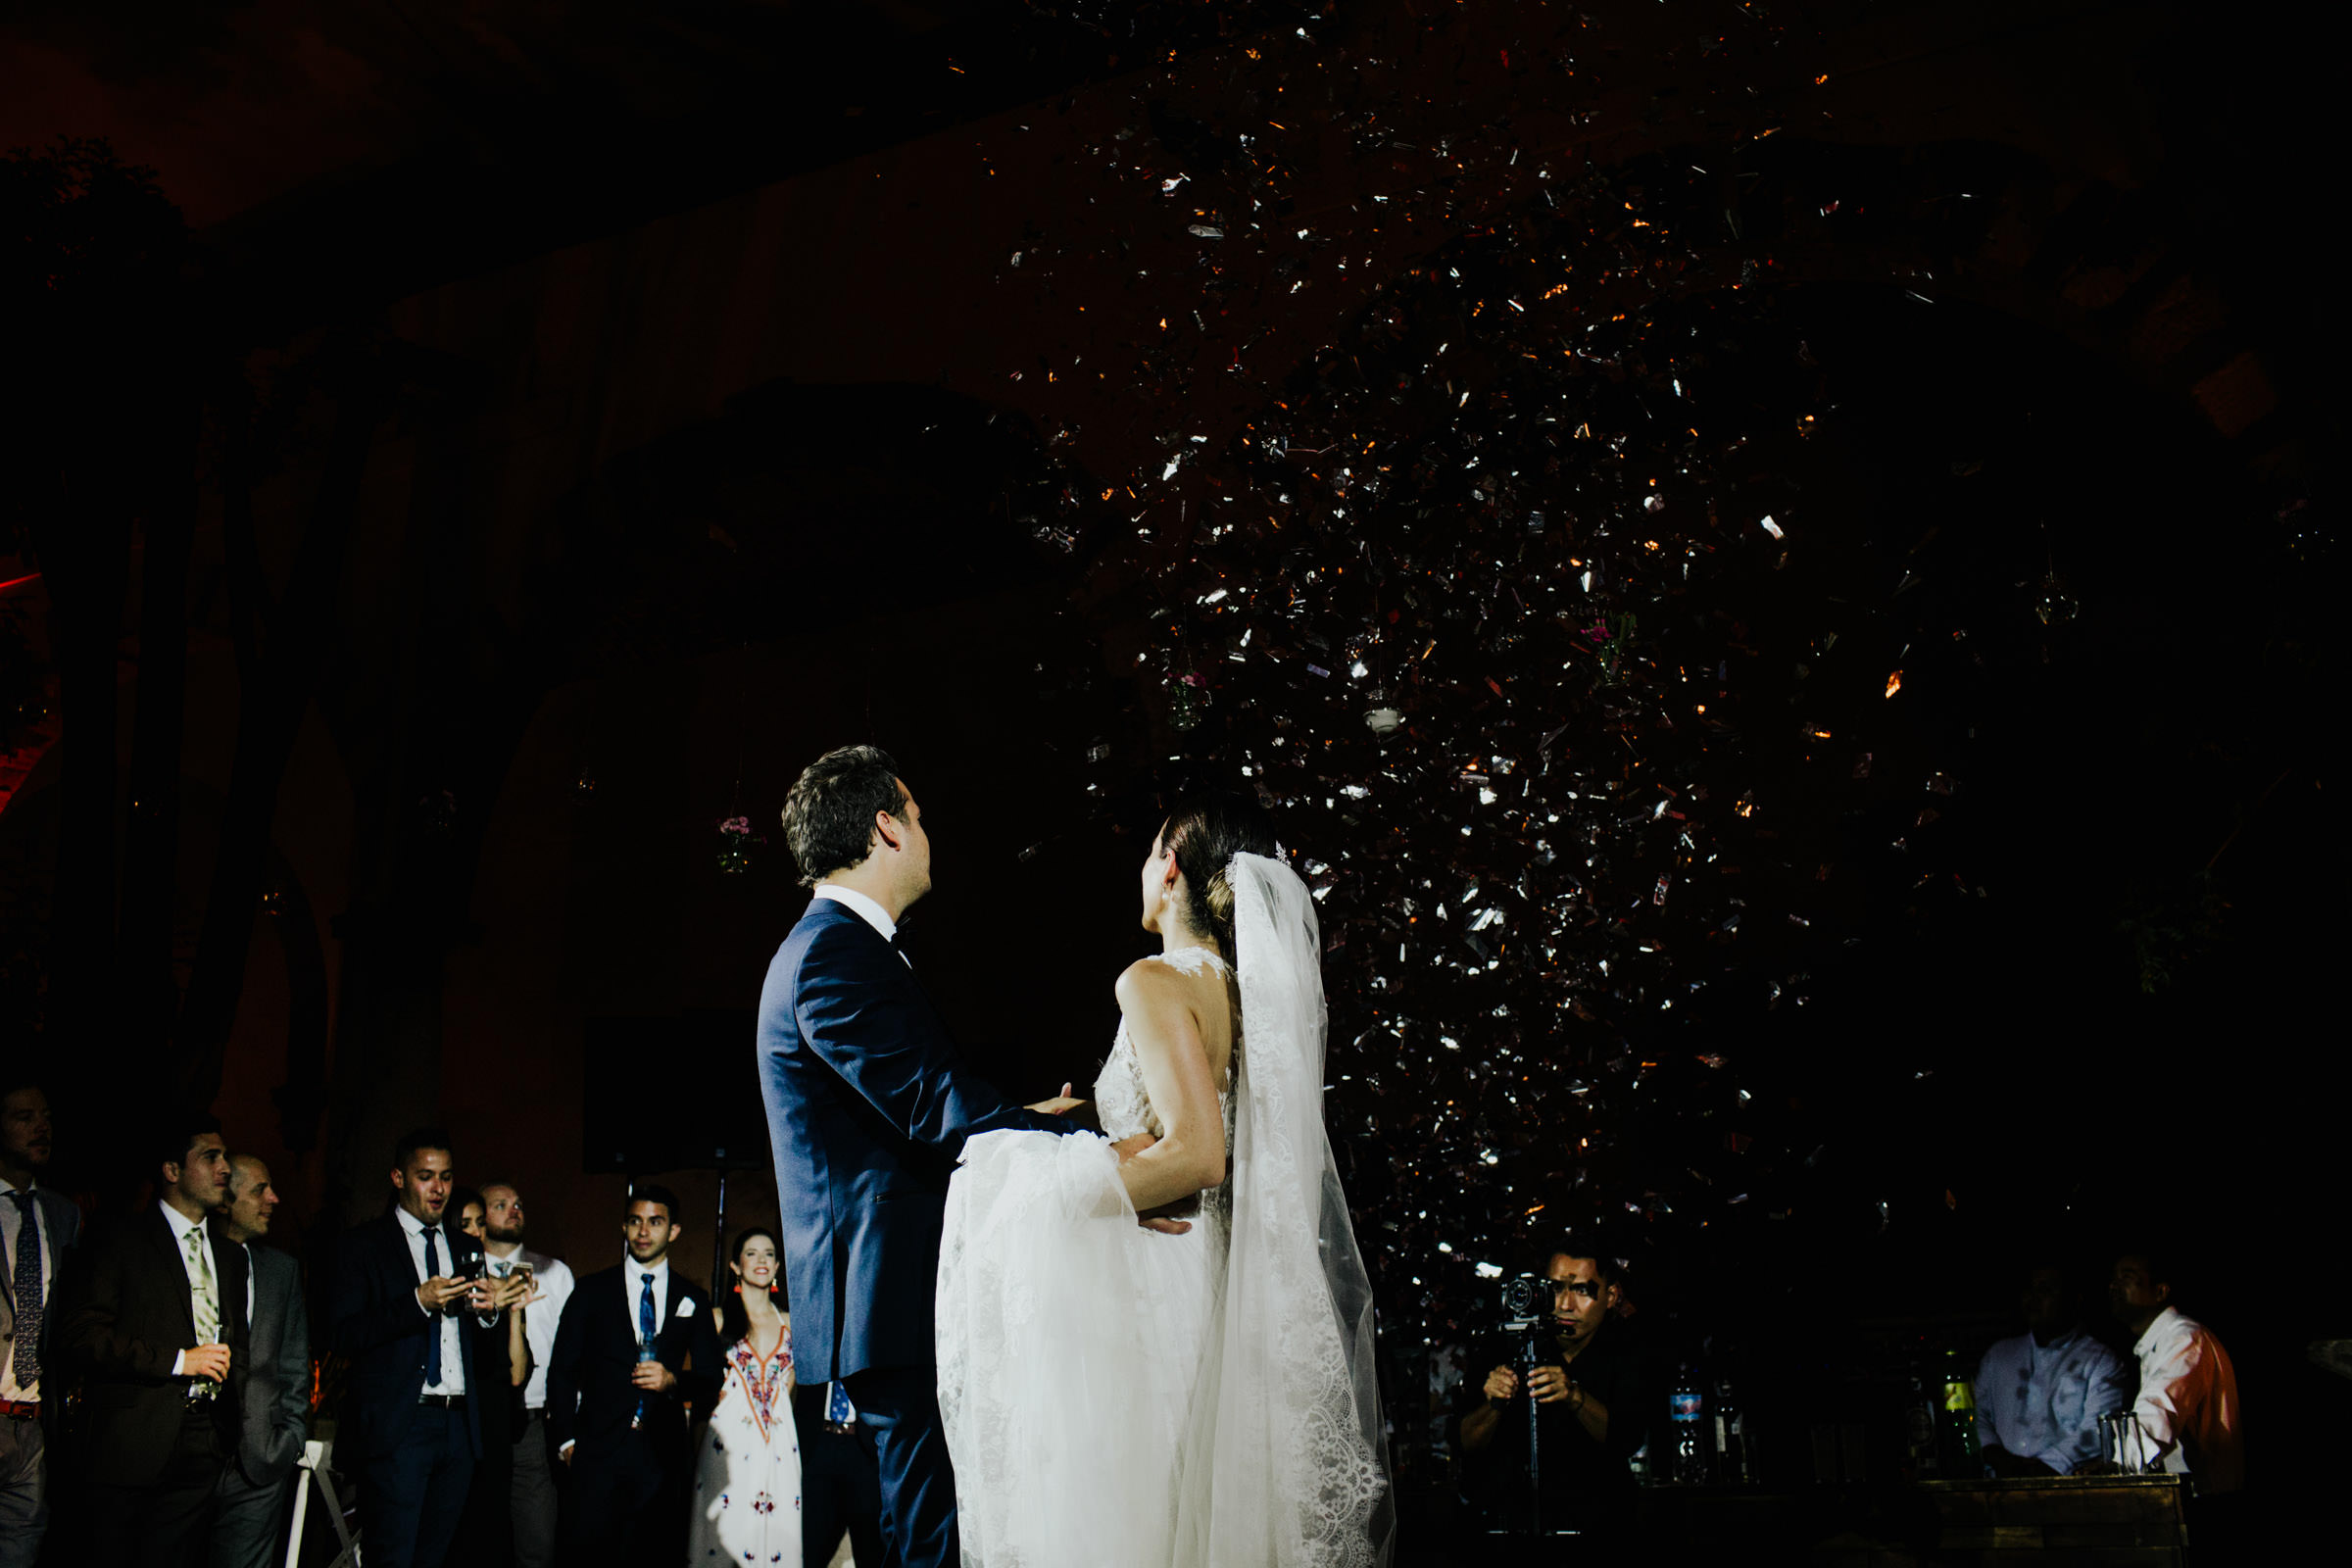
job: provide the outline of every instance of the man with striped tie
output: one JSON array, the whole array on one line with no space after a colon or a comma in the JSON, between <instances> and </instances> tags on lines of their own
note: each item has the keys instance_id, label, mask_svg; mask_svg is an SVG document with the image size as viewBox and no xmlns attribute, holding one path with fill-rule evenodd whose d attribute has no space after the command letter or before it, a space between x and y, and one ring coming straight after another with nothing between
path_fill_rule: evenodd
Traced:
<instances>
[{"instance_id":1,"label":"man with striped tie","mask_svg":"<svg viewBox=\"0 0 2352 1568\"><path fill-rule=\"evenodd\" d=\"M52 1118L43 1087L26 1079L0 1077L0 1568L32 1568L39 1558L51 1509L47 1446L62 1400L43 1397L42 1367L56 1345L54 1298L59 1274L79 1234L80 1212L64 1194L39 1184L52 1152Z\"/></svg>"},{"instance_id":2,"label":"man with striped tie","mask_svg":"<svg viewBox=\"0 0 2352 1568\"><path fill-rule=\"evenodd\" d=\"M197 1560L207 1541L213 1501L222 1467L237 1446L245 1335L245 1255L208 1221L227 1194L231 1169L217 1120L192 1114L173 1120L158 1147L159 1201L75 1252L59 1292L59 1340L84 1380L74 1451L83 1482L78 1506L85 1537L74 1563L171 1568Z\"/></svg>"}]
</instances>

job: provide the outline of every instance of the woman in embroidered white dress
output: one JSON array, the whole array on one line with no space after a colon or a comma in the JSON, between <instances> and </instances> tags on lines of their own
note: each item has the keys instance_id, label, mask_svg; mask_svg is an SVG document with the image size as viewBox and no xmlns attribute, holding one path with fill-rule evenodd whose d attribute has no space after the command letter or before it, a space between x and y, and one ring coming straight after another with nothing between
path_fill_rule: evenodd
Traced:
<instances>
[{"instance_id":1,"label":"woman in embroidered white dress","mask_svg":"<svg viewBox=\"0 0 2352 1568\"><path fill-rule=\"evenodd\" d=\"M1254 799L1217 795L1178 806L1161 828L1142 871L1142 923L1163 946L1118 978L1121 1026L1094 1090L1103 1136L997 1131L969 1140L950 1188L937 1291L940 1405L955 1469L964 1568L1363 1568L1386 1561L1393 1518L1373 1375L1370 1293L1320 1117L1325 1018L1315 908Z\"/></svg>"},{"instance_id":2,"label":"woman in embroidered white dress","mask_svg":"<svg viewBox=\"0 0 2352 1568\"><path fill-rule=\"evenodd\" d=\"M697 1462L695 1503L688 1562L697 1565L724 1562L802 1568L801 1460L795 1426L789 1323L778 1300L779 1248L774 1232L756 1226L739 1235L730 1266L738 1281L717 1311L724 1361L722 1390L712 1412Z\"/></svg>"}]
</instances>

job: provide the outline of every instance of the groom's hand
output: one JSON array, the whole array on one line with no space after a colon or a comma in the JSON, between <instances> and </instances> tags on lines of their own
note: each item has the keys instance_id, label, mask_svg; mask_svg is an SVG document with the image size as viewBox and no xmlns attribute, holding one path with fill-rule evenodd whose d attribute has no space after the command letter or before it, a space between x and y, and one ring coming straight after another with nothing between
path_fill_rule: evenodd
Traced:
<instances>
[{"instance_id":1,"label":"groom's hand","mask_svg":"<svg viewBox=\"0 0 2352 1568\"><path fill-rule=\"evenodd\" d=\"M1144 1229L1165 1235L1180 1235L1189 1232L1192 1227L1190 1222L1164 1216L1139 1217L1139 1225Z\"/></svg>"},{"instance_id":2,"label":"groom's hand","mask_svg":"<svg viewBox=\"0 0 2352 1568\"><path fill-rule=\"evenodd\" d=\"M1065 1082L1059 1096L1025 1107L1034 1112L1051 1115L1063 1115L1087 1102L1083 1100L1072 1098L1070 1092L1073 1086Z\"/></svg>"}]
</instances>

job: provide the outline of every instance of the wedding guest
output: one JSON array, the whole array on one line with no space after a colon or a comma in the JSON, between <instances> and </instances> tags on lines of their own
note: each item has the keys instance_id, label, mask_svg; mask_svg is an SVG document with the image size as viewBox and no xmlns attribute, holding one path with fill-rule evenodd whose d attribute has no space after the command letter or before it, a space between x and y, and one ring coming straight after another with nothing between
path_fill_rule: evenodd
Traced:
<instances>
[{"instance_id":1,"label":"wedding guest","mask_svg":"<svg viewBox=\"0 0 2352 1568\"><path fill-rule=\"evenodd\" d=\"M2016 1478L2069 1474L2103 1454L2100 1417L2131 1402L2132 1379L2121 1358L2081 1325L2079 1297L2062 1266L2045 1262L2029 1270L2019 1302L2029 1333L1993 1344L1984 1354L1974 1385L1983 1461L1997 1477Z\"/></svg>"},{"instance_id":2,"label":"wedding guest","mask_svg":"<svg viewBox=\"0 0 2352 1568\"><path fill-rule=\"evenodd\" d=\"M550 1369L547 1418L560 1460L570 1472L561 1504L559 1536L564 1560L674 1563L683 1551L693 1458L687 1404L706 1409L719 1387L720 1349L708 1310L709 1294L670 1265L668 1250L683 1228L675 1224L676 1199L666 1188L648 1184L628 1198L621 1226L628 1261L581 1280L560 1323Z\"/></svg>"},{"instance_id":3,"label":"wedding guest","mask_svg":"<svg viewBox=\"0 0 2352 1568\"><path fill-rule=\"evenodd\" d=\"M1624 1343L1625 1327L1616 1317L1621 1270L1616 1259L1573 1241L1548 1257L1544 1271L1554 1288L1552 1321L1544 1338L1544 1360L1523 1379L1512 1363L1513 1342L1497 1338L1481 1347L1470 1365L1491 1367L1459 1420L1460 1447L1472 1458L1470 1490L1497 1527L1527 1529L1530 1500L1527 1406L1521 1400L1532 1396L1537 1418L1544 1529L1573 1528L1609 1544L1625 1544L1634 1527L1638 1494L1628 1459L1648 1438L1648 1414L1659 1398L1639 1359Z\"/></svg>"},{"instance_id":4,"label":"wedding guest","mask_svg":"<svg viewBox=\"0 0 2352 1568\"><path fill-rule=\"evenodd\" d=\"M2119 1255L2111 1272L2108 1297L2118 1322L2135 1337L2132 1351L2138 1362L2138 1394L2132 1407L2137 1428L2137 1466L2188 1474L2199 1496L2234 1494L2242 1488L2244 1465L2242 1417L2233 1368L2218 1338L2174 1304L2175 1273L2161 1253L2142 1251Z\"/></svg>"},{"instance_id":5,"label":"wedding guest","mask_svg":"<svg viewBox=\"0 0 2352 1568\"><path fill-rule=\"evenodd\" d=\"M479 1248L448 1222L454 1161L447 1133L427 1127L403 1135L394 1149L390 1213L351 1230L337 1249L329 1299L331 1345L351 1359L350 1387L355 1408L345 1456L361 1471L369 1568L437 1568L449 1550L481 1450L481 1405L470 1394L487 1389L504 1397L504 1368L477 1364L477 1335L466 1332L466 1313L491 1311L499 1286L463 1276Z\"/></svg>"},{"instance_id":6,"label":"wedding guest","mask_svg":"<svg viewBox=\"0 0 2352 1568\"><path fill-rule=\"evenodd\" d=\"M531 1370L523 1309L518 1298L509 1309L471 1317L466 1330L477 1335L474 1363L483 1370L484 1387L478 1398L481 1451L448 1559L454 1568L507 1568L513 1559L511 1513L514 1434L524 1426L523 1391ZM504 1281L513 1271L493 1268L487 1253L487 1205L482 1193L463 1188L453 1194L447 1210L457 1214L460 1234L484 1247L478 1265L484 1278ZM526 1277L512 1284L518 1297L529 1290Z\"/></svg>"},{"instance_id":7,"label":"wedding guest","mask_svg":"<svg viewBox=\"0 0 2352 1568\"><path fill-rule=\"evenodd\" d=\"M208 1116L185 1116L173 1122L159 1151L160 1200L77 1251L59 1292L62 1348L82 1372L82 1396L74 1439L76 1464L84 1470L79 1507L87 1530L76 1564L187 1565L201 1558L222 1467L239 1446L240 1396L245 1391L247 1275L244 1251L209 1221L227 1196L230 1167L218 1123Z\"/></svg>"},{"instance_id":8,"label":"wedding guest","mask_svg":"<svg viewBox=\"0 0 2352 1568\"><path fill-rule=\"evenodd\" d=\"M795 1418L790 1328L780 1290L780 1252L775 1232L756 1226L738 1236L730 1267L736 1282L714 1310L723 1356L723 1383L698 1457L688 1563L748 1562L799 1568L804 1560L801 1458Z\"/></svg>"},{"instance_id":9,"label":"wedding guest","mask_svg":"<svg viewBox=\"0 0 2352 1568\"><path fill-rule=\"evenodd\" d=\"M530 1368L523 1390L522 1410L511 1447L512 1485L511 1508L513 1559L517 1568L547 1568L554 1560L558 1513L558 1492L553 1472L546 1412L549 1370L560 1322L574 1287L572 1272L560 1259L524 1247L526 1216L519 1191L511 1183L498 1182L483 1186L485 1247L489 1273L500 1278L520 1274L527 1282L528 1295L520 1308Z\"/></svg>"},{"instance_id":10,"label":"wedding guest","mask_svg":"<svg viewBox=\"0 0 2352 1568\"><path fill-rule=\"evenodd\" d=\"M459 1232L472 1239L478 1245L484 1242L486 1237L485 1224L486 1206L480 1194L469 1188L461 1188L454 1192L448 1208L456 1214Z\"/></svg>"},{"instance_id":11,"label":"wedding guest","mask_svg":"<svg viewBox=\"0 0 2352 1568\"><path fill-rule=\"evenodd\" d=\"M80 1211L64 1194L38 1184L52 1156L52 1112L42 1087L25 1079L0 1079L0 1568L30 1568L39 1556L50 1511L49 1441L55 1427L58 1400L43 1400L43 1372L58 1337L51 1330L58 1276L69 1252L79 1239Z\"/></svg>"},{"instance_id":12,"label":"wedding guest","mask_svg":"<svg viewBox=\"0 0 2352 1568\"><path fill-rule=\"evenodd\" d=\"M211 1554L212 1568L268 1568L283 1556L281 1538L292 1482L307 1441L312 1383L308 1319L299 1267L292 1255L262 1243L279 1201L267 1165L256 1156L240 1154L231 1158L228 1201L220 1216L220 1237L244 1253L248 1284L245 1308L249 1346L241 1385L242 1423L236 1450L222 1470L216 1496Z\"/></svg>"}]
</instances>

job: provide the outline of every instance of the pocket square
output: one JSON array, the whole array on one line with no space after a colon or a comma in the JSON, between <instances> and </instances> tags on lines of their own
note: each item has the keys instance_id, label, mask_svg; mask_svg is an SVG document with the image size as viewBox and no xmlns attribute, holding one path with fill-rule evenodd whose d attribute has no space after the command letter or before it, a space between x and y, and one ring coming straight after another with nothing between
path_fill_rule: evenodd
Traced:
<instances>
[{"instance_id":1,"label":"pocket square","mask_svg":"<svg viewBox=\"0 0 2352 1568\"><path fill-rule=\"evenodd\" d=\"M695 1303L691 1298L681 1298L677 1304L675 1316L682 1318L691 1316L695 1308Z\"/></svg>"}]
</instances>

